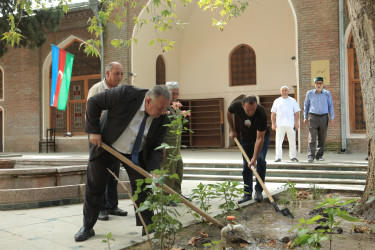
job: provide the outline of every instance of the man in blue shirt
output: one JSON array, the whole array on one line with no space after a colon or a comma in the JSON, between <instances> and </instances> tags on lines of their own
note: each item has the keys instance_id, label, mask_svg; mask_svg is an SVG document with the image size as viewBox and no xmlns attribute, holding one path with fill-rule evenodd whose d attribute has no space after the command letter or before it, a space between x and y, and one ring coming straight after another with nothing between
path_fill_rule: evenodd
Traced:
<instances>
[{"instance_id":1,"label":"man in blue shirt","mask_svg":"<svg viewBox=\"0 0 375 250\"><path fill-rule=\"evenodd\" d=\"M323 88L323 77L315 77L314 79L315 89L310 90L307 92L304 104L304 124L309 124L308 153L308 162L313 162L315 159L319 161L325 160L322 157L324 153L327 130L329 121L331 126L333 125L334 115L333 100L330 92L324 89ZM315 155L316 147L316 138L318 141L317 152Z\"/></svg>"}]
</instances>

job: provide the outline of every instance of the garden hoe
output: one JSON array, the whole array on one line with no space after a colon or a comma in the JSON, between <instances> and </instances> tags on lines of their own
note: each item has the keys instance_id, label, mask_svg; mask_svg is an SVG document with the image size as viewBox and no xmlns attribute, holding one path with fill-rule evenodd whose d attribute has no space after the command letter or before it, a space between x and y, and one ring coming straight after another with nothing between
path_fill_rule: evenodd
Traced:
<instances>
[{"instance_id":1,"label":"garden hoe","mask_svg":"<svg viewBox=\"0 0 375 250\"><path fill-rule=\"evenodd\" d=\"M271 203L277 212L278 212L289 218L291 218L293 219L294 217L288 208L285 208L281 210L279 208L273 199L271 195L254 167L255 166L249 166L256 177L258 181L261 185ZM251 162L243 148L237 138L235 136L234 140L241 151L246 160L249 165Z\"/></svg>"},{"instance_id":2,"label":"garden hoe","mask_svg":"<svg viewBox=\"0 0 375 250\"><path fill-rule=\"evenodd\" d=\"M104 143L102 143L101 147L117 158L142 175L147 178L152 178L152 175L140 167L136 165L120 153L114 149ZM208 221L210 222L221 229L225 226L224 225L200 209L183 197L183 196L179 195L179 197L184 204L200 215ZM176 194L176 192L166 185L163 185L163 189L171 195Z\"/></svg>"}]
</instances>

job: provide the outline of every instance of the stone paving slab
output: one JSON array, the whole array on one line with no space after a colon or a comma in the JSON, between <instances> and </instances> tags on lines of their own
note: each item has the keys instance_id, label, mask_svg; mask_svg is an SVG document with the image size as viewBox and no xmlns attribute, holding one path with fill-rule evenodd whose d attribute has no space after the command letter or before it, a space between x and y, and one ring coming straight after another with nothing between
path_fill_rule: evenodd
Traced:
<instances>
[{"instance_id":1,"label":"stone paving slab","mask_svg":"<svg viewBox=\"0 0 375 250\"><path fill-rule=\"evenodd\" d=\"M40 249L108 249L106 244L102 243L102 241L110 231L115 241L111 243L111 249L121 249L146 240L146 236L141 237L141 227L135 227L135 215L133 207L129 199L121 199L119 202L119 207L129 212L127 217L110 216L109 221L98 221L94 228L97 235L84 242L74 242L74 235L82 225L83 218L82 211L83 205L81 204L24 210L0 211L0 249L4 250L23 249L39 250ZM181 219L184 225L188 225L194 222L193 218L187 211L185 205L179 204L177 209L181 215ZM191 181L183 180L183 194L188 197L193 189L202 181ZM281 190L282 183L265 183L272 195ZM214 216L219 212L218 208L219 200L214 200L211 215ZM345 188L340 185L322 185L322 187L337 189ZM362 191L364 186L359 186L357 190ZM300 187L308 187L308 185L296 185ZM254 202L255 201L250 201L244 205ZM202 183L214 183L206 181Z\"/></svg>"},{"instance_id":2,"label":"stone paving slab","mask_svg":"<svg viewBox=\"0 0 375 250\"><path fill-rule=\"evenodd\" d=\"M94 228L97 235L84 242L74 242L74 235L82 225L83 217L82 212L83 204L77 204L55 207L21 210L0 211L0 249L4 250L23 249L39 250L42 249L53 249L57 250L64 249L108 249L106 244L101 242L110 231L115 239L111 245L111 249L119 249L136 244L147 239L141 236L141 227L135 227L135 216L133 207L129 199L121 199L119 202L119 207L128 211L129 215L125 217L110 216L110 220L105 222L98 221ZM229 161L242 162L242 157L238 150L230 150L226 151L220 150L183 150L182 157L185 163L197 161L197 159L202 162L220 162ZM52 153L48 154L22 154L22 159L55 159L63 161L71 159L88 159L88 153ZM347 154L327 153L325 156L326 162L332 161L353 162L365 162L366 154ZM197 181L183 180L183 195L188 196L191 192L200 182L207 183L213 183L208 181ZM190 224L193 220L190 214L186 214L186 207L181 203L177 208L185 225ZM280 187L285 183L265 183L272 195L276 192L280 191ZM346 187L342 185L318 185L319 187L339 189L346 188L353 189L354 187ZM212 215L217 214L219 201L215 200L213 203ZM274 161L274 150L271 149L267 155L267 161ZM306 154L298 154L300 161L307 160ZM355 187L358 191L363 191L364 185ZM305 187L298 183L297 187ZM284 152L284 157L288 156Z\"/></svg>"}]
</instances>

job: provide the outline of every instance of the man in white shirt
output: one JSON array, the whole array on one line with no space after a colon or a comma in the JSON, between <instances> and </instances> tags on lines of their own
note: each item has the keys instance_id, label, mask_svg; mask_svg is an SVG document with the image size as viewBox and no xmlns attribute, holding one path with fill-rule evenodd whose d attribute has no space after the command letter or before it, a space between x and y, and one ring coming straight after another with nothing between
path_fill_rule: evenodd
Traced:
<instances>
[{"instance_id":1,"label":"man in white shirt","mask_svg":"<svg viewBox=\"0 0 375 250\"><path fill-rule=\"evenodd\" d=\"M98 220L106 221L110 219L108 214L112 215L123 216L127 216L128 212L118 208L118 195L117 188L118 182L113 176L109 176L107 186L105 192L105 200L103 201L103 205L98 217ZM88 93L87 100L94 95L99 93L104 92L109 89L117 87L122 81L124 72L121 64L117 62L111 62L106 66L105 73L105 78L91 87ZM120 162L115 162L114 166L111 168L118 178L119 176Z\"/></svg>"},{"instance_id":2,"label":"man in white shirt","mask_svg":"<svg viewBox=\"0 0 375 250\"><path fill-rule=\"evenodd\" d=\"M283 86L280 88L281 96L274 101L271 111L272 130L276 130L276 149L275 162L280 162L282 158L282 146L285 134L287 134L289 145L289 155L292 162L298 162L298 159L296 157L296 132L299 127L299 114L300 108L297 102L294 98L288 96L289 92L289 88L287 86Z\"/></svg>"}]
</instances>

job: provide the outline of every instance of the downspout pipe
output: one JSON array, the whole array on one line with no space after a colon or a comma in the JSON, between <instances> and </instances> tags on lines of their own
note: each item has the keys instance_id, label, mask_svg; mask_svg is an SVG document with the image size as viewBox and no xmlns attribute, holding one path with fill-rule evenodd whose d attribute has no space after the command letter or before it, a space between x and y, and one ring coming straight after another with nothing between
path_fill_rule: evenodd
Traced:
<instances>
[{"instance_id":1,"label":"downspout pipe","mask_svg":"<svg viewBox=\"0 0 375 250\"><path fill-rule=\"evenodd\" d=\"M104 44L103 33L101 33L100 36L101 47L100 51L101 57L101 79L104 79ZM94 14L98 21L99 26L102 27L102 23L100 19L99 20L98 9L98 0L89 0L90 4L90 6Z\"/></svg>"},{"instance_id":2,"label":"downspout pipe","mask_svg":"<svg viewBox=\"0 0 375 250\"><path fill-rule=\"evenodd\" d=\"M346 97L345 92L346 94L345 73L345 54L344 27L344 0L339 0L339 36L340 70L340 96L341 118L341 152L346 154L347 150L347 146L346 127Z\"/></svg>"}]
</instances>

